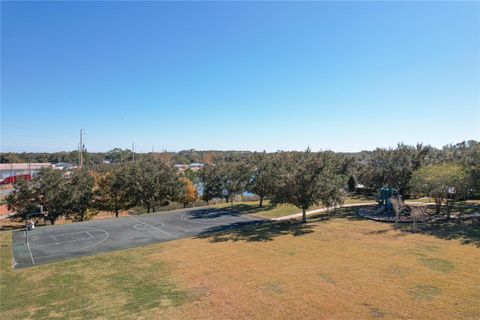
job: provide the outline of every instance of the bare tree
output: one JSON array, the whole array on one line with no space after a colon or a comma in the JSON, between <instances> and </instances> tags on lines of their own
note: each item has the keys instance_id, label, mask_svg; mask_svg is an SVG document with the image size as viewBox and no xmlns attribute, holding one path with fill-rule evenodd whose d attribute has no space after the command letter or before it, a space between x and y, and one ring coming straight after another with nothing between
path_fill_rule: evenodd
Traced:
<instances>
[{"instance_id":1,"label":"bare tree","mask_svg":"<svg viewBox=\"0 0 480 320\"><path fill-rule=\"evenodd\" d=\"M410 214L412 218L412 222L413 230L416 231L417 231L417 222L419 221L425 222L427 218L426 207L424 206L414 206L413 208L412 206L411 212Z\"/></svg>"},{"instance_id":2,"label":"bare tree","mask_svg":"<svg viewBox=\"0 0 480 320\"><path fill-rule=\"evenodd\" d=\"M395 227L398 227L400 216L401 212L405 209L405 207L404 203L400 198L392 197L390 198L390 202L395 213Z\"/></svg>"}]
</instances>

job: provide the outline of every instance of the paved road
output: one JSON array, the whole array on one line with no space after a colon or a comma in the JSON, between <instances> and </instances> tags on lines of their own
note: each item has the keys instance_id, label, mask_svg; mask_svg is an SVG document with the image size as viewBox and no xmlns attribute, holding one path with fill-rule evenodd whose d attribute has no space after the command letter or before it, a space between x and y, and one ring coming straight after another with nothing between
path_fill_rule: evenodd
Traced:
<instances>
[{"instance_id":1,"label":"paved road","mask_svg":"<svg viewBox=\"0 0 480 320\"><path fill-rule=\"evenodd\" d=\"M13 268L21 268L105 252L118 250L182 238L218 229L218 227L226 227L238 224L240 222L253 222L261 220L253 217L238 214L228 210L209 208L178 210L159 213L77 223L36 228L28 233L28 244L26 244L24 231L19 230L12 233L13 253Z\"/></svg>"}]
</instances>

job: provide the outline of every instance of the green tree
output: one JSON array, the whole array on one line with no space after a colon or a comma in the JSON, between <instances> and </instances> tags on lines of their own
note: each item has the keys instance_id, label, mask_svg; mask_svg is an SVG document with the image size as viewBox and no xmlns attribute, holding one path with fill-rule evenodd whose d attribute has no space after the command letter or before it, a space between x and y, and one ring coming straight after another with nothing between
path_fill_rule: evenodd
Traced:
<instances>
[{"instance_id":1,"label":"green tree","mask_svg":"<svg viewBox=\"0 0 480 320\"><path fill-rule=\"evenodd\" d=\"M129 172L131 184L131 191L136 203L141 205L148 210L146 212L155 211L156 204L162 206L168 204L168 202L179 198L182 191L183 186L182 182L178 179L177 170L172 166L162 161L145 158L132 164Z\"/></svg>"},{"instance_id":2,"label":"green tree","mask_svg":"<svg viewBox=\"0 0 480 320\"><path fill-rule=\"evenodd\" d=\"M202 199L208 203L211 200L217 197L222 197L222 181L221 172L215 164L206 164L202 170L200 175L201 183L201 188L202 192L201 195Z\"/></svg>"},{"instance_id":3,"label":"green tree","mask_svg":"<svg viewBox=\"0 0 480 320\"><path fill-rule=\"evenodd\" d=\"M468 173L471 181L471 185L477 192L480 191L480 143L472 140L473 141L467 141L451 146L445 147L443 151L446 155L447 160L464 166Z\"/></svg>"},{"instance_id":4,"label":"green tree","mask_svg":"<svg viewBox=\"0 0 480 320\"><path fill-rule=\"evenodd\" d=\"M127 149L124 150L120 148L115 148L106 152L105 159L113 163L121 163L125 162L130 161L133 159L131 150Z\"/></svg>"},{"instance_id":5,"label":"green tree","mask_svg":"<svg viewBox=\"0 0 480 320\"><path fill-rule=\"evenodd\" d=\"M278 169L274 160L274 156L264 152L262 153L254 153L251 159L252 167L251 177L249 182L247 186L247 190L254 193L258 195L260 199L259 207L263 207L263 200L267 197L272 195L278 183Z\"/></svg>"},{"instance_id":6,"label":"green tree","mask_svg":"<svg viewBox=\"0 0 480 320\"><path fill-rule=\"evenodd\" d=\"M19 179L14 185L13 192L8 195L6 199L8 209L13 211L16 213L13 219L22 221L26 219L26 215L38 209L38 206L35 198L35 194L30 185L29 181L23 179Z\"/></svg>"},{"instance_id":7,"label":"green tree","mask_svg":"<svg viewBox=\"0 0 480 320\"><path fill-rule=\"evenodd\" d=\"M430 197L434 198L437 206L437 214L439 214L441 205L445 204L447 211L447 218L450 218L451 210L453 203L466 194L469 188L469 182L470 182L467 170L462 165L451 163L444 163L436 165L423 167L414 172L411 183L412 187L417 191L430 195Z\"/></svg>"},{"instance_id":8,"label":"green tree","mask_svg":"<svg viewBox=\"0 0 480 320\"><path fill-rule=\"evenodd\" d=\"M348 187L348 191L351 192L355 192L356 190L357 185L357 181L355 177L356 176L352 176L354 175L350 176L347 183Z\"/></svg>"},{"instance_id":9,"label":"green tree","mask_svg":"<svg viewBox=\"0 0 480 320\"><path fill-rule=\"evenodd\" d=\"M1 153L0 156L0 163L15 163L22 162L23 159L17 154L8 152L9 153Z\"/></svg>"},{"instance_id":10,"label":"green tree","mask_svg":"<svg viewBox=\"0 0 480 320\"><path fill-rule=\"evenodd\" d=\"M306 223L306 212L310 207L323 201L328 202L328 199L332 197L332 193L340 192L342 184L335 171L335 163L331 153L312 154L309 148L304 152L281 153L277 160L281 162L281 168L279 185L273 198L274 203L284 203L291 204L302 210L302 223Z\"/></svg>"},{"instance_id":11,"label":"green tree","mask_svg":"<svg viewBox=\"0 0 480 320\"><path fill-rule=\"evenodd\" d=\"M235 196L239 195L246 190L246 186L251 176L251 173L248 165L243 161L236 161L231 160L227 161L223 161L217 164L217 168L220 173L221 195L225 198L226 202L230 201L233 207L233 201Z\"/></svg>"},{"instance_id":12,"label":"green tree","mask_svg":"<svg viewBox=\"0 0 480 320\"><path fill-rule=\"evenodd\" d=\"M327 212L329 212L330 208L333 208L333 211L335 211L337 207L341 207L344 203L348 195L348 193L341 188L345 183L347 177L339 174L332 174L330 178L324 183L323 187L323 191L320 196L321 203L326 207Z\"/></svg>"},{"instance_id":13,"label":"green tree","mask_svg":"<svg viewBox=\"0 0 480 320\"><path fill-rule=\"evenodd\" d=\"M68 195L67 201L66 212L67 216L71 218L75 221L83 221L87 218L86 214L89 207L93 198L94 179L88 171L84 169L76 169L73 173L69 180L67 185Z\"/></svg>"},{"instance_id":14,"label":"green tree","mask_svg":"<svg viewBox=\"0 0 480 320\"><path fill-rule=\"evenodd\" d=\"M193 171L192 169L188 168L187 168L183 173L186 178L190 180L193 184L197 184L200 180L201 172L199 171Z\"/></svg>"},{"instance_id":15,"label":"green tree","mask_svg":"<svg viewBox=\"0 0 480 320\"><path fill-rule=\"evenodd\" d=\"M58 218L65 215L68 211L69 199L68 184L63 172L60 170L56 170L49 168L42 168L36 177L31 181L36 203L43 206L45 218L53 225Z\"/></svg>"},{"instance_id":16,"label":"green tree","mask_svg":"<svg viewBox=\"0 0 480 320\"><path fill-rule=\"evenodd\" d=\"M94 176L95 183L94 192L93 205L96 209L101 210L109 211L114 213L117 218L120 211L127 210L134 206L134 201L130 195L129 191L131 180L130 182L127 169L125 165L114 166L113 170L112 170L101 173L96 173Z\"/></svg>"},{"instance_id":17,"label":"green tree","mask_svg":"<svg viewBox=\"0 0 480 320\"><path fill-rule=\"evenodd\" d=\"M363 168L361 181L370 187L378 189L382 187L387 186L395 188L399 191L401 195L406 195L409 190L410 182L413 172L421 166L426 156L431 149L420 144L415 147L402 144L398 144L397 148L393 149L377 149L366 159L367 165Z\"/></svg>"}]
</instances>

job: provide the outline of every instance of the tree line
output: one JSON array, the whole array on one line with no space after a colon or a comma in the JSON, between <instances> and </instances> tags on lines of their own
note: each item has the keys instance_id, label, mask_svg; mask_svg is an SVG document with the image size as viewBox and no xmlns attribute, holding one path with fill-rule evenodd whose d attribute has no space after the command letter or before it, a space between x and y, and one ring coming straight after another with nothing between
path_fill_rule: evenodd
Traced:
<instances>
[{"instance_id":1,"label":"tree line","mask_svg":"<svg viewBox=\"0 0 480 320\"><path fill-rule=\"evenodd\" d=\"M139 206L149 213L174 202L187 205L200 199L208 203L213 199L220 198L232 203L235 198L247 191L258 196L260 207L267 198L274 204L292 204L303 212L303 222L306 218L306 210L314 205L329 207L342 204L348 192L356 192L360 183L364 185L363 192L375 192L379 187L387 186L396 188L404 198L413 195L428 195L434 198L440 208L441 204L449 205L459 199L477 194L480 189L480 144L475 140L439 149L420 145L412 146L400 144L395 148L385 149L380 148L368 153L356 154L335 153L330 151L314 152L307 150L303 152L221 152L209 155L202 170L195 172L189 169L179 173L171 159L145 155L137 161L121 161L106 165L91 165L74 171L67 177L63 171L43 168L30 182L20 180L15 187L15 191L6 199L9 206L18 213L17 218L23 220L28 212L42 204L46 219L53 224L61 216L78 221L85 220L99 211L109 211L118 216L120 212Z\"/></svg>"},{"instance_id":2,"label":"tree line","mask_svg":"<svg viewBox=\"0 0 480 320\"><path fill-rule=\"evenodd\" d=\"M106 162L118 164L132 161L134 158L138 160L145 157L172 162L179 164L204 163L212 163L214 158L230 155L245 157L253 153L248 151L217 151L213 150L209 151L185 150L177 152L171 152L167 151L142 153L134 152L130 149L115 148L105 152L90 152L85 149L83 153L83 164L89 166L94 166ZM53 163L65 162L75 164L79 164L79 150L65 151L48 153L46 152L23 152L19 153L13 152L4 152L0 153L0 163L44 163L48 162Z\"/></svg>"},{"instance_id":3,"label":"tree line","mask_svg":"<svg viewBox=\"0 0 480 320\"><path fill-rule=\"evenodd\" d=\"M313 153L309 150L304 152L254 153L248 158L233 156L218 158L211 164L206 164L200 172L185 171L181 173L174 167L173 163L146 157L135 162L98 166L94 169L75 169L70 176L66 176L63 171L52 169L41 169L36 177L29 181L21 180L15 185L15 190L7 199L8 206L17 212L16 218L25 219L27 214L39 206L43 206L45 218L53 224L61 216L77 221L88 219L91 215L100 210L113 212L117 217L120 212L136 206L140 206L151 212L172 202L177 202L187 204L197 200L197 188L201 189L201 199L207 202L215 198L221 198L233 203L234 198L246 191L258 194L262 206L264 198L269 198L274 204L287 203L295 205L304 212L315 203L332 204L338 198L346 178L340 171L341 167L334 152Z\"/></svg>"}]
</instances>

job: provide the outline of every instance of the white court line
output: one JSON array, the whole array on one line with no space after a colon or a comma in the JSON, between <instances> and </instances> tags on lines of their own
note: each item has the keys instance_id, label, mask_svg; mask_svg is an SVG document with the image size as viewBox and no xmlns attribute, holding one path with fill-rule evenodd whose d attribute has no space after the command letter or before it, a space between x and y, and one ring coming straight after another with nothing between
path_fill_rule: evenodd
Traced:
<instances>
[{"instance_id":1,"label":"white court line","mask_svg":"<svg viewBox=\"0 0 480 320\"><path fill-rule=\"evenodd\" d=\"M37 247L52 246L57 245L65 243L74 242L85 240L97 239L96 238L91 236L87 238L82 238L69 240L58 242L49 243L41 244L35 244L35 247ZM102 238L100 237L99 237L97 238Z\"/></svg>"},{"instance_id":2,"label":"white court line","mask_svg":"<svg viewBox=\"0 0 480 320\"><path fill-rule=\"evenodd\" d=\"M93 239L96 237L93 237L87 230L86 233Z\"/></svg>"},{"instance_id":3,"label":"white court line","mask_svg":"<svg viewBox=\"0 0 480 320\"><path fill-rule=\"evenodd\" d=\"M30 236L30 238L32 241L36 241L50 238L62 236L67 235L77 234L82 233L89 232L87 231L78 231L80 232L65 233L61 234L57 234L45 236L41 237L40 235L34 235Z\"/></svg>"},{"instance_id":4,"label":"white court line","mask_svg":"<svg viewBox=\"0 0 480 320\"><path fill-rule=\"evenodd\" d=\"M101 229L97 228L88 227L89 229L94 230L103 231L106 236L105 238L100 241L84 247L80 248L82 250L92 247L100 245L100 244L108 239L110 235L109 234L106 230ZM68 255L70 252L66 253L60 253L42 256L36 256L37 260L40 259L47 258L51 257L56 256ZM73 258L77 258L82 256L77 256ZM80 228L82 227L77 227L75 226L76 228ZM73 226L70 228L74 228L74 226Z\"/></svg>"},{"instance_id":5,"label":"white court line","mask_svg":"<svg viewBox=\"0 0 480 320\"><path fill-rule=\"evenodd\" d=\"M34 260L30 247L29 243L27 241L27 245L29 252L32 262L32 266L33 265L35 264Z\"/></svg>"},{"instance_id":6,"label":"white court line","mask_svg":"<svg viewBox=\"0 0 480 320\"><path fill-rule=\"evenodd\" d=\"M90 236L89 238L84 238L69 240L60 242L56 242L52 244L54 245L57 245L70 242L75 242L85 240L96 239ZM50 244L40 245L36 246L38 247L39 246L52 245L51 242Z\"/></svg>"},{"instance_id":7,"label":"white court line","mask_svg":"<svg viewBox=\"0 0 480 320\"><path fill-rule=\"evenodd\" d=\"M133 226L133 228L139 231L144 231L152 227L153 226L143 223L139 224L137 224ZM157 227L163 227L166 225L163 223L159 224L161 225L157 225ZM143 229L142 229L138 227L143 226Z\"/></svg>"},{"instance_id":8,"label":"white court line","mask_svg":"<svg viewBox=\"0 0 480 320\"><path fill-rule=\"evenodd\" d=\"M151 228L166 234L170 236L174 236L173 235L165 231L155 227L156 226L153 226L142 221L134 217L130 216L130 218L135 220L140 223L150 227ZM133 228L137 230L139 229Z\"/></svg>"}]
</instances>

